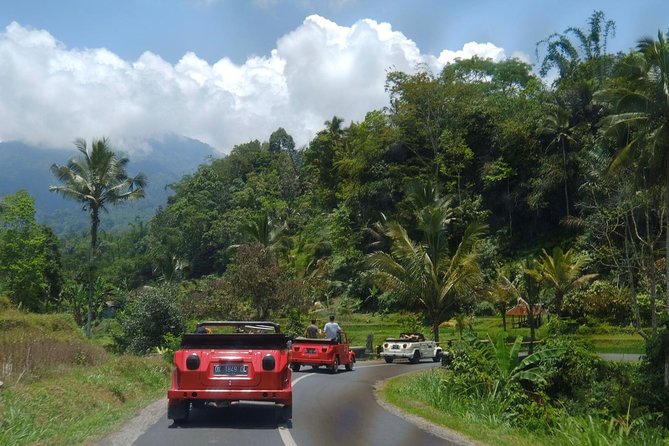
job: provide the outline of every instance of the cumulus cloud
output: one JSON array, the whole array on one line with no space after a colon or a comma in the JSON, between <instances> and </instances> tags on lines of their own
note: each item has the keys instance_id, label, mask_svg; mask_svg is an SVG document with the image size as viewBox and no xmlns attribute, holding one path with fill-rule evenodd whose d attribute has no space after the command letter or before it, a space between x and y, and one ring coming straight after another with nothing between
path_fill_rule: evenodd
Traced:
<instances>
[{"instance_id":1,"label":"cumulus cloud","mask_svg":"<svg viewBox=\"0 0 669 446\"><path fill-rule=\"evenodd\" d=\"M0 37L0 141L16 140L52 147L70 147L74 138L111 137L115 145L129 151L141 149L145 140L168 134L177 134L200 140L225 153L235 145L254 139L266 140L277 127L284 127L300 145L305 144L322 128L324 121L336 115L348 122L362 120L366 112L388 105L384 82L388 70L414 71L420 63L436 72L453 60L477 55L499 60L505 57L504 50L490 43L468 42L461 51L444 50L438 57L421 53L416 44L388 24L366 19L346 28L317 15L311 15L296 29L280 38L269 56L250 58L240 66L225 58L211 64L189 51L174 65L147 51L134 61L126 61L104 48L86 49L67 48L47 31L33 29L12 22Z\"/></svg>"}]
</instances>

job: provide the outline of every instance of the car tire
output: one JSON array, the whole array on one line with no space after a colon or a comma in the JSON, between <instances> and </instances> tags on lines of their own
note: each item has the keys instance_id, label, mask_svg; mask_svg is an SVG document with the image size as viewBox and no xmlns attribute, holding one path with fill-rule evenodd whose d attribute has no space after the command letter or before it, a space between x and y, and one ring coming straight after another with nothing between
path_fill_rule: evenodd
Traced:
<instances>
[{"instance_id":1,"label":"car tire","mask_svg":"<svg viewBox=\"0 0 669 446\"><path fill-rule=\"evenodd\" d=\"M172 419L175 424L183 424L187 422L189 418L191 402L182 402L180 403L168 406L168 419Z\"/></svg>"},{"instance_id":2,"label":"car tire","mask_svg":"<svg viewBox=\"0 0 669 446\"><path fill-rule=\"evenodd\" d=\"M284 405L284 406L280 408L280 414L279 416L281 421L286 422L290 421L292 418L292 405Z\"/></svg>"},{"instance_id":3,"label":"car tire","mask_svg":"<svg viewBox=\"0 0 669 446\"><path fill-rule=\"evenodd\" d=\"M409 360L409 361L411 364L415 364L419 362L420 360L420 352L417 350L416 350L413 355Z\"/></svg>"},{"instance_id":4,"label":"car tire","mask_svg":"<svg viewBox=\"0 0 669 446\"><path fill-rule=\"evenodd\" d=\"M333 362L330 368L330 372L331 374L335 374L338 373L339 365L339 361L337 357L335 357Z\"/></svg>"},{"instance_id":5,"label":"car tire","mask_svg":"<svg viewBox=\"0 0 669 446\"><path fill-rule=\"evenodd\" d=\"M352 371L354 366L354 361L352 358L351 361L347 364L345 366L345 370L348 371Z\"/></svg>"},{"instance_id":6,"label":"car tire","mask_svg":"<svg viewBox=\"0 0 669 446\"><path fill-rule=\"evenodd\" d=\"M435 362L436 363L441 361L442 353L441 351L438 351L434 357L432 358L433 362Z\"/></svg>"},{"instance_id":7,"label":"car tire","mask_svg":"<svg viewBox=\"0 0 669 446\"><path fill-rule=\"evenodd\" d=\"M302 365L293 363L290 367L293 372L299 372Z\"/></svg>"},{"instance_id":8,"label":"car tire","mask_svg":"<svg viewBox=\"0 0 669 446\"><path fill-rule=\"evenodd\" d=\"M393 362L394 358L390 357L384 357L385 362L390 364L391 363Z\"/></svg>"}]
</instances>

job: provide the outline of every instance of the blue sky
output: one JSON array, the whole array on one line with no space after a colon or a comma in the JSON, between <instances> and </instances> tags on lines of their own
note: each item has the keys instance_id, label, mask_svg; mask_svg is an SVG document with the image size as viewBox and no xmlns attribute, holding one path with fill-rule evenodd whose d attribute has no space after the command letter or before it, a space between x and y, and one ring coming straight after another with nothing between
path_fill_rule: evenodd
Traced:
<instances>
[{"instance_id":1,"label":"blue sky","mask_svg":"<svg viewBox=\"0 0 669 446\"><path fill-rule=\"evenodd\" d=\"M437 71L455 57L520 58L535 65L535 45L539 41L570 26L587 28L587 20L594 10L603 10L607 18L616 22L616 36L609 41L609 51L627 51L641 38L669 29L669 1L624 1L383 0L133 0L1 0L0 23L0 140L16 140L52 147L69 147L73 138L109 136L127 149L141 150L143 140L171 132L202 140L222 152L250 139L265 139L281 125L303 145L335 114L349 121L363 120L365 112L387 105L383 82L389 66L412 72L417 63L425 63Z\"/></svg>"}]
</instances>

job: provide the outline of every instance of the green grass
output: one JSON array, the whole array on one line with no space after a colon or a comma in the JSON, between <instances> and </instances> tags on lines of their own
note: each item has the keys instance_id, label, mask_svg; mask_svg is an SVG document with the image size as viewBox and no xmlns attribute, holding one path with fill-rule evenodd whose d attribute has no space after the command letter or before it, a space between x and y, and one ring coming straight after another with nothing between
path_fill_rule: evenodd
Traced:
<instances>
[{"instance_id":1,"label":"green grass","mask_svg":"<svg viewBox=\"0 0 669 446\"><path fill-rule=\"evenodd\" d=\"M518 432L512 429L495 424L487 424L479 417L475 417L470 413L457 411L449 412L439 410L427 402L422 389L415 385L417 375L426 372L420 372L416 374L401 375L385 382L379 393L384 400L408 413L425 419L432 423L455 431L480 444L500 446L547 446L551 444L527 432Z\"/></svg>"},{"instance_id":2,"label":"green grass","mask_svg":"<svg viewBox=\"0 0 669 446\"><path fill-rule=\"evenodd\" d=\"M86 339L70 316L55 314L28 314L13 310L0 311L0 381L5 382L0 392L0 444L23 445L33 444L66 445L83 444L106 435L149 403L164 395L169 385L170 366L161 358L138 357L113 355Z\"/></svg>"},{"instance_id":3,"label":"green grass","mask_svg":"<svg viewBox=\"0 0 669 446\"><path fill-rule=\"evenodd\" d=\"M380 345L385 338L396 336L405 328L410 315L394 314L385 315L375 314L353 314L340 315L337 320L347 333L353 345L364 346L368 335L374 335L374 345ZM595 351L602 353L644 353L644 342L642 337L635 333L629 333L626 328L618 327L608 327L606 334L583 334L575 335L577 338L591 342ZM525 340L529 340L530 334L529 328L512 328L510 319L507 320L507 331L503 330L501 317L497 316L472 318L468 323L480 339L490 338L495 339L499 334L504 333L510 341L519 336L523 336ZM443 345L450 339L460 339L460 330L456 327L455 320L451 320L442 324L440 328L440 340ZM546 328L545 324L536 330L536 337L540 340L546 336ZM325 324L327 318L324 314L317 316L319 327ZM425 325L422 330L427 337L431 338L431 329Z\"/></svg>"},{"instance_id":4,"label":"green grass","mask_svg":"<svg viewBox=\"0 0 669 446\"><path fill-rule=\"evenodd\" d=\"M517 427L505 416L505 410L496 399L461 399L456 395L450 394L440 378L448 371L438 369L413 373L393 378L385 382L379 393L381 398L405 412L425 419L434 424L456 431L477 443L494 446L660 446L669 444L664 429L647 426L643 419L636 419L631 424L622 419L603 420L591 417L575 417L565 414L559 418L559 424L550 429L543 425L538 425L535 431Z\"/></svg>"}]
</instances>

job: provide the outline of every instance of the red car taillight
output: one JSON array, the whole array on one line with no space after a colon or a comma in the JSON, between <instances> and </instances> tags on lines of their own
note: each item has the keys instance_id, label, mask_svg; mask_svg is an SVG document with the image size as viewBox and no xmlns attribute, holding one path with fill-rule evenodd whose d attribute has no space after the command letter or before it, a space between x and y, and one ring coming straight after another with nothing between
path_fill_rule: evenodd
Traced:
<instances>
[{"instance_id":1,"label":"red car taillight","mask_svg":"<svg viewBox=\"0 0 669 446\"><path fill-rule=\"evenodd\" d=\"M187 357L186 362L186 366L188 370L195 370L199 369L200 365L200 359L198 355L194 353L193 353Z\"/></svg>"},{"instance_id":2,"label":"red car taillight","mask_svg":"<svg viewBox=\"0 0 669 446\"><path fill-rule=\"evenodd\" d=\"M276 361L275 359L272 355L268 354L262 358L262 364L263 370L269 371L274 370L274 369L276 365Z\"/></svg>"}]
</instances>

